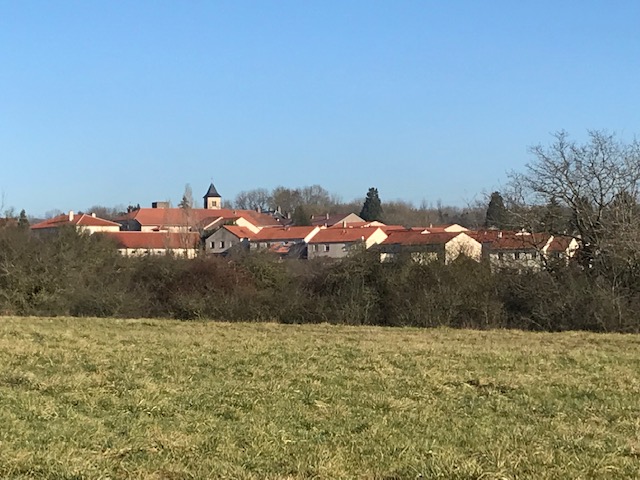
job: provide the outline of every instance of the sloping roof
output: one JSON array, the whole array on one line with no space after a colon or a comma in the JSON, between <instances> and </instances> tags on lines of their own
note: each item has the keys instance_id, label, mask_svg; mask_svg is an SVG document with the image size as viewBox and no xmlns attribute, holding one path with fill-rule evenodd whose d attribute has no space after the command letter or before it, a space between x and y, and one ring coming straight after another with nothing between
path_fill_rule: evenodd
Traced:
<instances>
[{"instance_id":1,"label":"sloping roof","mask_svg":"<svg viewBox=\"0 0 640 480\"><path fill-rule=\"evenodd\" d=\"M120 221L135 220L143 226L194 226L202 224L206 220L210 220L208 223L214 222L215 218L235 219L241 216L257 227L264 226L276 226L280 224L274 218L269 215L260 213L252 210L210 209L191 209L187 210L180 208L141 208L141 209L133 211L119 218Z\"/></svg>"},{"instance_id":2,"label":"sloping roof","mask_svg":"<svg viewBox=\"0 0 640 480\"><path fill-rule=\"evenodd\" d=\"M438 233L451 232L449 233L458 232L467 232L468 229L458 224L452 223L454 224L447 224L431 225L423 229L429 233Z\"/></svg>"},{"instance_id":3,"label":"sloping roof","mask_svg":"<svg viewBox=\"0 0 640 480\"><path fill-rule=\"evenodd\" d=\"M234 225L224 225L222 228L228 231L240 239L243 238L252 239L256 235L252 231L245 227Z\"/></svg>"},{"instance_id":4,"label":"sloping roof","mask_svg":"<svg viewBox=\"0 0 640 480\"><path fill-rule=\"evenodd\" d=\"M520 234L504 236L495 240L491 244L491 250L540 250L546 245L550 238L550 234L540 233L535 233L531 234Z\"/></svg>"},{"instance_id":5,"label":"sloping roof","mask_svg":"<svg viewBox=\"0 0 640 480\"><path fill-rule=\"evenodd\" d=\"M570 248L573 241L573 237L567 236L554 236L547 249L548 252L566 252Z\"/></svg>"},{"instance_id":6,"label":"sloping roof","mask_svg":"<svg viewBox=\"0 0 640 480\"><path fill-rule=\"evenodd\" d=\"M120 227L119 223L114 222L90 215L86 214L74 214L72 220L69 219L71 215L69 214L62 214L38 223L31 226L31 229L36 229L57 228L66 225L93 227Z\"/></svg>"},{"instance_id":7,"label":"sloping roof","mask_svg":"<svg viewBox=\"0 0 640 480\"><path fill-rule=\"evenodd\" d=\"M313 226L294 226L290 227L276 228L277 227L269 228L265 228L253 236L252 240L257 241L278 241L301 240L307 237L311 233L319 227Z\"/></svg>"},{"instance_id":8,"label":"sloping roof","mask_svg":"<svg viewBox=\"0 0 640 480\"><path fill-rule=\"evenodd\" d=\"M103 235L114 240L119 248L134 249L189 249L196 248L200 241L200 237L198 233L191 232L187 233L165 232L148 232L126 231L118 232L103 232L98 235Z\"/></svg>"},{"instance_id":9,"label":"sloping roof","mask_svg":"<svg viewBox=\"0 0 640 480\"><path fill-rule=\"evenodd\" d=\"M380 244L382 245L443 245L464 232L452 232L430 233L422 233L421 231L410 229L411 230L397 231L390 231L387 238Z\"/></svg>"},{"instance_id":10,"label":"sloping roof","mask_svg":"<svg viewBox=\"0 0 640 480\"><path fill-rule=\"evenodd\" d=\"M322 229L308 242L313 244L330 243L347 243L356 242L365 239L367 239L382 228L378 227L364 227L362 228L348 228L344 229L332 228Z\"/></svg>"},{"instance_id":11,"label":"sloping roof","mask_svg":"<svg viewBox=\"0 0 640 480\"><path fill-rule=\"evenodd\" d=\"M489 229L490 230L485 230L469 231L465 233L472 238L481 243L487 243L493 242L500 238L504 236L515 236L516 232L497 230Z\"/></svg>"},{"instance_id":12,"label":"sloping roof","mask_svg":"<svg viewBox=\"0 0 640 480\"><path fill-rule=\"evenodd\" d=\"M207 192L203 197L203 198L214 197L221 197L213 183L211 183Z\"/></svg>"},{"instance_id":13,"label":"sloping roof","mask_svg":"<svg viewBox=\"0 0 640 480\"><path fill-rule=\"evenodd\" d=\"M376 221L366 222L368 221L355 221L353 222L339 222L328 227L329 228L352 228L375 227L381 227L383 228L387 226L384 223Z\"/></svg>"},{"instance_id":14,"label":"sloping roof","mask_svg":"<svg viewBox=\"0 0 640 480\"><path fill-rule=\"evenodd\" d=\"M323 215L316 215L312 216L311 220L311 224L316 226L320 226L324 225L329 226L337 225L346 220L347 223L360 222L364 222L366 221L354 213L341 213L343 214ZM351 220L347 220L350 218Z\"/></svg>"}]
</instances>

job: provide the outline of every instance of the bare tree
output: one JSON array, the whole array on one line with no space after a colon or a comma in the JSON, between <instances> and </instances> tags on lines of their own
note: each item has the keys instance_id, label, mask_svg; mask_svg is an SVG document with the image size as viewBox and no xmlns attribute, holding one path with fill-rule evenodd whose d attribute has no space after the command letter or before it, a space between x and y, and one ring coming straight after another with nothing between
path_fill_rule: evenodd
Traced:
<instances>
[{"instance_id":1,"label":"bare tree","mask_svg":"<svg viewBox=\"0 0 640 480\"><path fill-rule=\"evenodd\" d=\"M286 213L292 213L298 207L303 206L303 200L299 189L293 189L282 186L275 187L271 194L271 198L270 207L275 210L275 209L279 208Z\"/></svg>"},{"instance_id":2,"label":"bare tree","mask_svg":"<svg viewBox=\"0 0 640 480\"><path fill-rule=\"evenodd\" d=\"M238 193L235 199L235 207L239 209L256 209L263 210L267 208L271 202L271 196L268 190L263 188L258 188Z\"/></svg>"},{"instance_id":3,"label":"bare tree","mask_svg":"<svg viewBox=\"0 0 640 480\"><path fill-rule=\"evenodd\" d=\"M636 240L640 230L637 220L638 198L640 183L640 144L635 140L630 143L623 143L612 134L600 131L589 131L589 140L582 145L570 140L566 132L555 133L551 146L536 145L530 149L535 159L527 165L523 173L511 173L508 200L509 207L524 227L544 224L540 219L540 214L552 207L560 212L563 208L570 212L571 220L568 231L581 242L580 259L583 266L602 272L610 271L614 265L636 263L640 258L640 247ZM549 231L556 234L565 232Z\"/></svg>"}]
</instances>

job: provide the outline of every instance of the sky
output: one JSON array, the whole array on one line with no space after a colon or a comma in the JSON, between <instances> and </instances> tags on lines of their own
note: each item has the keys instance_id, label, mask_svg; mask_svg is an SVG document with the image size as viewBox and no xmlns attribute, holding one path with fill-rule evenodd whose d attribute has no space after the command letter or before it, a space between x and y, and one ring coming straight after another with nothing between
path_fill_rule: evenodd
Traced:
<instances>
[{"instance_id":1,"label":"sky","mask_svg":"<svg viewBox=\"0 0 640 480\"><path fill-rule=\"evenodd\" d=\"M0 0L0 204L38 217L53 210L82 210L94 205L111 206L180 200L187 183L199 200L212 180L225 200L246 189L320 185L347 201L364 197L369 187L377 187L382 199L464 206L506 186L508 171L520 171L532 158L529 147L552 142L551 134L563 129L580 142L590 129L612 131L622 140L632 140L640 131L640 2L635 0L469 1L284 0L66 1Z\"/></svg>"}]
</instances>

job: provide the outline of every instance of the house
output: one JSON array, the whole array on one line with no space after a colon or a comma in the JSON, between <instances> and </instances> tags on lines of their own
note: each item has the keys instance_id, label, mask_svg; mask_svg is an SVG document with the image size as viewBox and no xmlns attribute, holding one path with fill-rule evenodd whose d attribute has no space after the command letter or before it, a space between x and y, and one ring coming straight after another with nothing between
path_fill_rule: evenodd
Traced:
<instances>
[{"instance_id":1,"label":"house","mask_svg":"<svg viewBox=\"0 0 640 480\"><path fill-rule=\"evenodd\" d=\"M375 249L380 252L382 261L388 261L406 254L416 262L425 263L433 261L439 261L447 264L459 257L462 254L479 262L482 256L482 244L465 232L459 231L431 233L431 229L408 229L403 231L397 230L388 232L388 237Z\"/></svg>"},{"instance_id":2,"label":"house","mask_svg":"<svg viewBox=\"0 0 640 480\"><path fill-rule=\"evenodd\" d=\"M94 214L75 213L69 210L68 214L62 214L35 224L30 227L33 232L37 234L47 234L56 232L61 227L72 226L79 232L91 234L98 232L116 232L120 231L120 224L118 223L103 219L98 217Z\"/></svg>"},{"instance_id":3,"label":"house","mask_svg":"<svg viewBox=\"0 0 640 480\"><path fill-rule=\"evenodd\" d=\"M230 249L249 249L249 239L253 237L256 233L251 229L244 226L234 225L223 225L205 239L205 253L210 254L220 255L229 253Z\"/></svg>"},{"instance_id":4,"label":"house","mask_svg":"<svg viewBox=\"0 0 640 480\"><path fill-rule=\"evenodd\" d=\"M125 256L162 255L173 255L188 258L195 258L199 249L200 241L200 237L198 233L190 232L149 232L127 231L122 231L118 232L105 232L100 234L114 241L117 246L119 253Z\"/></svg>"},{"instance_id":5,"label":"house","mask_svg":"<svg viewBox=\"0 0 640 480\"><path fill-rule=\"evenodd\" d=\"M381 227L364 227L360 228L329 228L321 229L312 237L308 243L308 259L321 257L340 258L347 256L350 251L359 246L363 246L366 249L385 240L388 236Z\"/></svg>"},{"instance_id":6,"label":"house","mask_svg":"<svg viewBox=\"0 0 640 480\"><path fill-rule=\"evenodd\" d=\"M319 226L290 226L292 227L269 228L264 228L259 232L249 239L250 250L254 251L263 250L269 251L277 254L283 257L289 257L306 258L308 250L307 245L312 238L321 230Z\"/></svg>"},{"instance_id":7,"label":"house","mask_svg":"<svg viewBox=\"0 0 640 480\"><path fill-rule=\"evenodd\" d=\"M327 213L328 214L322 215L315 215L311 217L311 224L314 226L326 227L330 227L336 225L341 225L361 222L363 223L366 221L354 213L342 214L335 214L331 215Z\"/></svg>"},{"instance_id":8,"label":"house","mask_svg":"<svg viewBox=\"0 0 640 480\"><path fill-rule=\"evenodd\" d=\"M556 236L546 233L512 232L500 232L495 240L483 243L484 256L489 259L492 267L497 268L539 269L551 260L561 260L565 262L575 255L578 248L578 243L576 239L568 236Z\"/></svg>"}]
</instances>

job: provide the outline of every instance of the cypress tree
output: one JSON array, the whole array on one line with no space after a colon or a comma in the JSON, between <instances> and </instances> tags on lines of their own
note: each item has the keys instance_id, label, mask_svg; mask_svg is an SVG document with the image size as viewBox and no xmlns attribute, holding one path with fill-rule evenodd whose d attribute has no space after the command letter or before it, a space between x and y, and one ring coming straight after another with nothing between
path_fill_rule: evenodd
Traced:
<instances>
[{"instance_id":1,"label":"cypress tree","mask_svg":"<svg viewBox=\"0 0 640 480\"><path fill-rule=\"evenodd\" d=\"M503 198L500 193L496 191L491 194L491 195L486 214L485 225L486 228L495 228L502 229L506 227L507 221L507 212Z\"/></svg>"},{"instance_id":2,"label":"cypress tree","mask_svg":"<svg viewBox=\"0 0 640 480\"><path fill-rule=\"evenodd\" d=\"M368 191L364 204L360 213L360 217L367 221L379 221L382 219L383 211L382 205L379 196L377 188L371 187Z\"/></svg>"}]
</instances>

